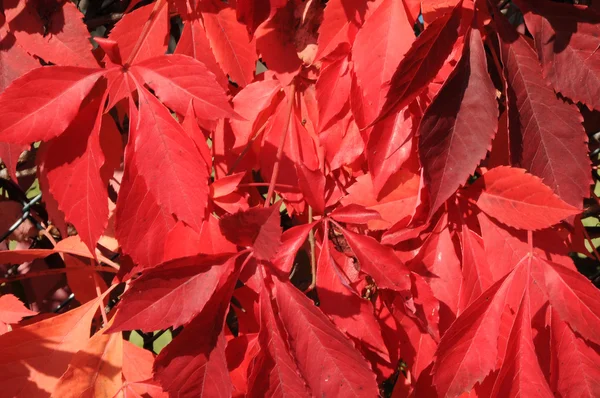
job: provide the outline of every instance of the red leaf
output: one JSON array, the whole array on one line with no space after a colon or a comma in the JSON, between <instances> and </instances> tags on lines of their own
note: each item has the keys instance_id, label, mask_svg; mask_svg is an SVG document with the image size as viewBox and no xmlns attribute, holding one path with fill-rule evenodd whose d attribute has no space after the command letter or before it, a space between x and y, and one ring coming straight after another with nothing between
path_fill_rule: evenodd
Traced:
<instances>
[{"instance_id":1,"label":"red leaf","mask_svg":"<svg viewBox=\"0 0 600 398\"><path fill-rule=\"evenodd\" d=\"M410 272L396 255L392 249L382 245L373 238L368 236L360 235L350 231L342 229L343 234L359 262L361 270L373 277L378 287L390 289L400 292L410 291L411 287Z\"/></svg>"},{"instance_id":2,"label":"red leaf","mask_svg":"<svg viewBox=\"0 0 600 398\"><path fill-rule=\"evenodd\" d=\"M550 351L552 355L551 362L551 383L553 390L566 397L570 396L593 397L598 396L600 392L600 354L587 344L572 331L566 323L561 321L555 310L551 312L551 347Z\"/></svg>"},{"instance_id":3,"label":"red leaf","mask_svg":"<svg viewBox=\"0 0 600 398\"><path fill-rule=\"evenodd\" d=\"M162 240L176 226L176 220L166 207L160 205L150 190L148 184L139 172L132 158L134 154L130 147L126 151L126 166L117 201L116 212L115 234L124 252L132 257L135 262L142 268L156 266L163 261L165 250Z\"/></svg>"},{"instance_id":4,"label":"red leaf","mask_svg":"<svg viewBox=\"0 0 600 398\"><path fill-rule=\"evenodd\" d=\"M559 4L549 1L536 0L525 3L521 1L515 2L524 13L526 25L533 35L539 59L542 65L544 78L550 81L555 90L574 100L581 102L591 108L600 109L600 53L598 49L600 45L600 13L596 12L589 7L585 8L575 6L568 4ZM577 83L585 81L585 85Z\"/></svg>"},{"instance_id":5,"label":"red leaf","mask_svg":"<svg viewBox=\"0 0 600 398\"><path fill-rule=\"evenodd\" d=\"M97 283L101 291L106 291L107 287L105 282L102 278L98 277L95 283L94 272L90 268L86 269L84 268L92 265L88 265L75 256L65 254L63 259L66 268L70 268L69 272L66 274L69 287L80 303L86 303L95 299L97 295L95 288L96 284Z\"/></svg>"},{"instance_id":6,"label":"red leaf","mask_svg":"<svg viewBox=\"0 0 600 398\"><path fill-rule=\"evenodd\" d=\"M232 397L232 384L228 371L225 351L226 343L223 328L226 314L238 274L227 281L223 281L222 286L207 304L202 312L190 322L177 337L161 351L154 364L154 377L170 396L191 397Z\"/></svg>"},{"instance_id":7,"label":"red leaf","mask_svg":"<svg viewBox=\"0 0 600 398\"><path fill-rule=\"evenodd\" d=\"M403 1L391 0L383 0L366 21L359 31L353 46L352 53L354 64L354 70L363 99L365 118L367 123L374 120L382 109L387 93L390 88L388 84L400 63L411 46L414 36L414 31L407 17ZM364 126L359 122L360 128Z\"/></svg>"},{"instance_id":8,"label":"red leaf","mask_svg":"<svg viewBox=\"0 0 600 398\"><path fill-rule=\"evenodd\" d=\"M247 30L250 35L253 35L257 27L268 18L271 8L271 1L267 0L237 0L236 14L237 20L243 23L247 26Z\"/></svg>"},{"instance_id":9,"label":"red leaf","mask_svg":"<svg viewBox=\"0 0 600 398\"><path fill-rule=\"evenodd\" d=\"M270 208L252 208L247 211L225 216L221 219L219 224L224 235L228 240L240 246L249 247L253 248L254 254L257 259L269 260L273 258L277 252L280 244L282 231L280 225L279 205L274 205Z\"/></svg>"},{"instance_id":10,"label":"red leaf","mask_svg":"<svg viewBox=\"0 0 600 398\"><path fill-rule=\"evenodd\" d=\"M3 40L0 46L0 92L4 91L14 80L20 77L24 74L40 66L40 63L30 55L19 45L10 45L8 42L10 37L8 34Z\"/></svg>"},{"instance_id":11,"label":"red leaf","mask_svg":"<svg viewBox=\"0 0 600 398\"><path fill-rule=\"evenodd\" d=\"M215 256L198 255L174 260L154 269L148 271L132 283L130 288L123 295L112 325L108 331L112 333L124 330L133 330L140 329L147 332L180 326L188 323L202 311L222 280L233 272L233 268L238 256L223 255Z\"/></svg>"},{"instance_id":12,"label":"red leaf","mask_svg":"<svg viewBox=\"0 0 600 398\"><path fill-rule=\"evenodd\" d=\"M539 177L564 201L578 208L582 207L582 198L589 196L590 174L590 162L587 154L586 135L583 128L580 124L581 118L574 105L568 104L557 98L553 90L547 86L543 79L540 65L535 53L525 40L503 21L499 19L498 28L505 74L508 85L507 93L509 118L509 131L511 139L511 154L513 163Z\"/></svg>"},{"instance_id":13,"label":"red leaf","mask_svg":"<svg viewBox=\"0 0 600 398\"><path fill-rule=\"evenodd\" d=\"M597 332L600 322L600 291L586 278L576 271L570 270L558 264L547 261L541 260L542 267L545 283L545 288L550 304L556 311L562 320L567 322L575 332L579 333L582 337L600 345L600 338Z\"/></svg>"},{"instance_id":14,"label":"red leaf","mask_svg":"<svg viewBox=\"0 0 600 398\"><path fill-rule=\"evenodd\" d=\"M159 10L154 10L154 4L149 4L138 8L124 15L122 19L117 23L110 33L109 38L117 42L120 50L122 60L125 62L130 56L138 40L142 39L143 41L138 53L132 61L132 63L138 63L147 59L162 55L166 53L169 37L168 35L169 29L168 6L163 3ZM151 23L144 39L140 37L146 24L152 17L152 23Z\"/></svg>"},{"instance_id":15,"label":"red leaf","mask_svg":"<svg viewBox=\"0 0 600 398\"><path fill-rule=\"evenodd\" d=\"M185 22L180 39L173 54L181 54L189 56L199 61L205 65L209 71L215 75L216 80L224 89L228 89L228 81L227 77L217 62L214 55L210 49L210 45L203 26L198 19L193 19Z\"/></svg>"},{"instance_id":16,"label":"red leaf","mask_svg":"<svg viewBox=\"0 0 600 398\"><path fill-rule=\"evenodd\" d=\"M318 214L324 214L325 210L325 188L326 180L321 170L312 170L308 168L301 162L296 164L296 169L298 177L298 183L306 201Z\"/></svg>"},{"instance_id":17,"label":"red leaf","mask_svg":"<svg viewBox=\"0 0 600 398\"><path fill-rule=\"evenodd\" d=\"M5 142L17 144L28 144L35 141L46 141L59 135L70 125L77 115L81 103L104 72L100 70L75 67L67 67L51 66L36 69L16 80L0 95L0 139ZM57 113L56 109L62 110Z\"/></svg>"},{"instance_id":18,"label":"red leaf","mask_svg":"<svg viewBox=\"0 0 600 398\"><path fill-rule=\"evenodd\" d=\"M324 130L331 125L331 122L338 122L336 118L343 110L349 99L351 84L350 66L348 57L344 57L330 64L326 64L320 73L315 88L319 111L319 130Z\"/></svg>"},{"instance_id":19,"label":"red leaf","mask_svg":"<svg viewBox=\"0 0 600 398\"><path fill-rule=\"evenodd\" d=\"M375 376L364 359L354 348L351 342L338 331L318 308L304 295L289 283L284 283L275 278L275 295L279 309L279 315L288 334L290 347L300 370L314 395L319 396L339 396L350 397L377 396L378 392Z\"/></svg>"},{"instance_id":20,"label":"red leaf","mask_svg":"<svg viewBox=\"0 0 600 398\"><path fill-rule=\"evenodd\" d=\"M260 293L260 316L261 326L258 338L261 350L254 360L254 365L249 380L248 397L286 397L290 396L299 397L310 397L305 381L302 377L294 359L290 353L279 323L273 310L270 293L264 284Z\"/></svg>"},{"instance_id":21,"label":"red leaf","mask_svg":"<svg viewBox=\"0 0 600 398\"><path fill-rule=\"evenodd\" d=\"M274 14L265 22L259 26L255 33L257 50L271 70L275 73L282 85L287 86L299 71L302 64L301 60L298 56L294 43L293 34L294 31L292 27L295 25L294 4L289 2L285 7L276 10Z\"/></svg>"},{"instance_id":22,"label":"red leaf","mask_svg":"<svg viewBox=\"0 0 600 398\"><path fill-rule=\"evenodd\" d=\"M318 48L315 60L318 60L328 55L338 48L345 48L348 50L353 42L359 27L363 24L368 7L373 5L360 0L331 0L327 2L323 16L323 21L319 28L318 43Z\"/></svg>"},{"instance_id":23,"label":"red leaf","mask_svg":"<svg viewBox=\"0 0 600 398\"><path fill-rule=\"evenodd\" d=\"M382 336L381 326L374 314L374 309L371 302L361 297L349 287L345 277L332 256L328 237L325 237L319 257L317 269L317 290L320 304L319 308L330 317L338 329L350 336L362 353L374 366L379 362L390 363L390 357Z\"/></svg>"},{"instance_id":24,"label":"red leaf","mask_svg":"<svg viewBox=\"0 0 600 398\"><path fill-rule=\"evenodd\" d=\"M236 20L235 2L230 2L228 6L221 2L212 0L214 1L202 2L200 4L206 34L211 45L212 51L217 61L221 66L223 70L234 82L243 87L252 82L254 75L257 60L256 51L254 40L249 40L247 32L243 25Z\"/></svg>"},{"instance_id":25,"label":"red leaf","mask_svg":"<svg viewBox=\"0 0 600 398\"><path fill-rule=\"evenodd\" d=\"M336 207L328 216L339 222L355 224L365 224L372 220L376 220L381 219L380 214L376 210L368 209L360 205L354 204L350 204L346 206Z\"/></svg>"},{"instance_id":26,"label":"red leaf","mask_svg":"<svg viewBox=\"0 0 600 398\"><path fill-rule=\"evenodd\" d=\"M231 126L235 134L235 148L243 148L255 135L261 129L284 96L282 91L280 82L276 80L264 80L251 83L238 93L233 100L235 112L246 120L231 120Z\"/></svg>"},{"instance_id":27,"label":"red leaf","mask_svg":"<svg viewBox=\"0 0 600 398\"><path fill-rule=\"evenodd\" d=\"M161 207L168 212L198 231L204 218L208 197L208 175L206 166L193 142L167 110L154 96L144 89L139 89L140 103L139 120L130 143L134 152L133 158L138 172L145 181L147 188L154 196Z\"/></svg>"},{"instance_id":28,"label":"red leaf","mask_svg":"<svg viewBox=\"0 0 600 398\"><path fill-rule=\"evenodd\" d=\"M393 174L384 185L378 195L374 187L373 180L370 175L366 174L357 178L356 182L348 188L348 195L340 200L343 205L357 204L363 206L367 209L377 211L381 216L381 220L371 220L368 224L369 229L376 230L386 229L408 216L412 217L415 212L421 186L420 175L416 172L416 168L412 165Z\"/></svg>"},{"instance_id":29,"label":"red leaf","mask_svg":"<svg viewBox=\"0 0 600 398\"><path fill-rule=\"evenodd\" d=\"M102 329L94 335L81 350L74 355L69 366L58 382L52 396L57 397L80 396L96 396L100 395L115 396L122 387L123 381L122 369L123 365L123 339L122 334L105 334Z\"/></svg>"},{"instance_id":30,"label":"red leaf","mask_svg":"<svg viewBox=\"0 0 600 398\"><path fill-rule=\"evenodd\" d=\"M457 396L470 390L477 382L481 383L491 370L496 369L500 321L504 308L506 296L512 288L512 284L522 285L523 271L513 273L494 284L463 312L460 316L444 334L437 349L435 364L433 368L433 380L439 396ZM481 356L476 353L487 353Z\"/></svg>"},{"instance_id":31,"label":"red leaf","mask_svg":"<svg viewBox=\"0 0 600 398\"><path fill-rule=\"evenodd\" d=\"M533 230L547 228L572 215L579 213L576 208L564 202L558 197L538 178L527 173L522 169L500 166L489 171L473 186L473 190L480 193L477 199L477 206L482 210L499 221L509 226L522 229Z\"/></svg>"},{"instance_id":32,"label":"red leaf","mask_svg":"<svg viewBox=\"0 0 600 398\"><path fill-rule=\"evenodd\" d=\"M479 30L473 28L469 35L468 45L465 45L462 58L440 91L424 114L419 127L419 157L423 167L424 179L430 193L430 216L434 214L443 203L454 194L458 187L464 184L491 147L491 142L497 130L498 110L495 95L496 90L487 71L486 54Z\"/></svg>"},{"instance_id":33,"label":"red leaf","mask_svg":"<svg viewBox=\"0 0 600 398\"><path fill-rule=\"evenodd\" d=\"M215 76L200 62L190 57L182 55L168 55L150 59L132 67L132 73L137 74L152 88L160 100L180 115L185 115L191 100L193 103L194 109L197 117L206 120L215 120L230 117L234 115L228 102L222 87L215 80Z\"/></svg>"},{"instance_id":34,"label":"red leaf","mask_svg":"<svg viewBox=\"0 0 600 398\"><path fill-rule=\"evenodd\" d=\"M462 269L463 281L461 284L458 307L458 315L473 302L476 298L490 287L494 281L486 256L483 239L465 225L462 225L461 237L462 259Z\"/></svg>"},{"instance_id":35,"label":"red leaf","mask_svg":"<svg viewBox=\"0 0 600 398\"><path fill-rule=\"evenodd\" d=\"M35 315L37 314L37 312L29 310L17 297L11 294L5 294L0 297L0 327L1 325L0 334L6 332L6 324L15 324L21 321L22 318Z\"/></svg>"},{"instance_id":36,"label":"red leaf","mask_svg":"<svg viewBox=\"0 0 600 398\"><path fill-rule=\"evenodd\" d=\"M527 290L522 300L508 340L507 352L490 396L517 397L521 396L534 397L554 397L541 369L536 355L531 328L531 314L529 294Z\"/></svg>"},{"instance_id":37,"label":"red leaf","mask_svg":"<svg viewBox=\"0 0 600 398\"><path fill-rule=\"evenodd\" d=\"M462 1L449 13L433 22L414 42L398 66L391 79L390 86L383 108L372 124L382 120L396 110L401 109L413 101L425 86L433 80L451 52L458 38L458 32L462 11Z\"/></svg>"},{"instance_id":38,"label":"red leaf","mask_svg":"<svg viewBox=\"0 0 600 398\"><path fill-rule=\"evenodd\" d=\"M6 18L11 32L17 42L15 46L24 48L28 53L36 55L48 62L63 66L94 67L98 65L91 51L92 47L89 39L90 35L86 26L83 22L83 15L72 2L66 2L22 1L24 2L14 2L17 6L13 8L9 4L5 5Z\"/></svg>"},{"instance_id":39,"label":"red leaf","mask_svg":"<svg viewBox=\"0 0 600 398\"><path fill-rule=\"evenodd\" d=\"M107 188L109 179L120 162L121 149L121 138L112 118L108 116L102 117L104 96L93 100L81 110L75 119L63 134L50 142L46 152L43 171L47 177L51 194L57 202L59 208L65 215L65 219L76 227L78 234L93 254L97 242L107 226L109 213ZM117 162L111 160L111 153L117 153Z\"/></svg>"},{"instance_id":40,"label":"red leaf","mask_svg":"<svg viewBox=\"0 0 600 398\"><path fill-rule=\"evenodd\" d=\"M413 137L418 126L418 121L415 117L415 106L412 105L397 113L395 117L390 117L375 125L369 137L367 152L367 159L373 183L373 189L376 196L378 197L385 185L395 173L399 171L402 166L410 157L413 152Z\"/></svg>"},{"instance_id":41,"label":"red leaf","mask_svg":"<svg viewBox=\"0 0 600 398\"><path fill-rule=\"evenodd\" d=\"M290 272L297 252L298 252L306 240L312 228L314 228L318 221L308 224L303 224L289 229L284 232L281 237L281 244L276 256L272 261L277 268L286 274Z\"/></svg>"},{"instance_id":42,"label":"red leaf","mask_svg":"<svg viewBox=\"0 0 600 398\"><path fill-rule=\"evenodd\" d=\"M3 387L3 395L14 397L19 396L35 397L42 393L45 397L50 395L62 374L66 371L71 359L76 352L85 347L90 335L91 322L101 301L95 300L73 310L38 322L0 336L0 382Z\"/></svg>"},{"instance_id":43,"label":"red leaf","mask_svg":"<svg viewBox=\"0 0 600 398\"><path fill-rule=\"evenodd\" d=\"M445 213L439 220L421 247L417 255L409 264L410 269L424 277L430 286L435 297L443 304L440 308L440 332L444 333L454 320L457 314L462 280L461 273L461 264L451 234L447 217Z\"/></svg>"}]
</instances>

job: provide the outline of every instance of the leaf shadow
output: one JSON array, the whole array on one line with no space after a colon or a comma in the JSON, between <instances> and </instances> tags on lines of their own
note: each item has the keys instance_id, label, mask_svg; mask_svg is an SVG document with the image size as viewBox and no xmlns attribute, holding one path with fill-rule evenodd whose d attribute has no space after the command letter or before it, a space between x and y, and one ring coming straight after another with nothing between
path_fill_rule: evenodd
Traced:
<instances>
[{"instance_id":1,"label":"leaf shadow","mask_svg":"<svg viewBox=\"0 0 600 398\"><path fill-rule=\"evenodd\" d=\"M45 388L53 390L55 385L49 385L47 380L42 380L39 384L36 380L36 372L45 379L49 377L58 380L65 372L75 353L53 348L54 343L47 339L40 339L38 334L32 333L24 328L18 328L0 337L0 377L2 388L0 395L10 397L16 396L31 397L49 397L53 393ZM107 363L102 364L103 373L110 377L116 375L121 370ZM83 356L85 363L88 359L95 359L94 355L80 352L79 356Z\"/></svg>"}]
</instances>

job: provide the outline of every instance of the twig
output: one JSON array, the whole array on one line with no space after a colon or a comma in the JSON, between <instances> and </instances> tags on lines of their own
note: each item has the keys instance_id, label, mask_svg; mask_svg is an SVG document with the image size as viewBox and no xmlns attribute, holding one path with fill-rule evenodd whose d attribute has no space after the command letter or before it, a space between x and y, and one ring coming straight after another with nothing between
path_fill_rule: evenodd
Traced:
<instances>
[{"instance_id":1,"label":"twig","mask_svg":"<svg viewBox=\"0 0 600 398\"><path fill-rule=\"evenodd\" d=\"M2 242L7 238L26 220L27 220L30 215L29 209L41 199L42 194L40 193L37 195L27 203L25 205L22 210L23 214L0 238L0 242Z\"/></svg>"},{"instance_id":2,"label":"twig","mask_svg":"<svg viewBox=\"0 0 600 398\"><path fill-rule=\"evenodd\" d=\"M271 200L274 191L277 178L279 173L279 169L284 147L291 120L293 107L294 103L296 89L295 82L292 82L289 105L288 110L288 114L286 123L285 128L281 135L279 144L274 165L270 183L264 207L269 207Z\"/></svg>"}]
</instances>

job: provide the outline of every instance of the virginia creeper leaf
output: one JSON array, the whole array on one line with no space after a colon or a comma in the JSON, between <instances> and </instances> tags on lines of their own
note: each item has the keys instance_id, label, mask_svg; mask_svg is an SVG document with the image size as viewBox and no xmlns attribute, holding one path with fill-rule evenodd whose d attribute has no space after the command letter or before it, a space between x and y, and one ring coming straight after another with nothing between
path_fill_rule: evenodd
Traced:
<instances>
[{"instance_id":1,"label":"virginia creeper leaf","mask_svg":"<svg viewBox=\"0 0 600 398\"><path fill-rule=\"evenodd\" d=\"M552 359L551 382L556 391L564 396L571 396L594 397L600 393L600 384L597 376L600 376L600 370L597 365L600 360L599 353L589 346L570 329L567 323L562 322L557 312L552 310L551 317L551 347Z\"/></svg>"},{"instance_id":2,"label":"virginia creeper leaf","mask_svg":"<svg viewBox=\"0 0 600 398\"><path fill-rule=\"evenodd\" d=\"M158 203L168 212L198 231L203 220L208 198L208 175L206 166L193 142L164 106L150 93L144 89L138 90L140 98L139 120L131 144L135 153L133 157L138 172L144 179L148 189L152 192Z\"/></svg>"},{"instance_id":3,"label":"virginia creeper leaf","mask_svg":"<svg viewBox=\"0 0 600 398\"><path fill-rule=\"evenodd\" d=\"M122 297L118 311L109 332L140 329L148 332L165 329L171 326L176 327L188 323L201 312L218 286L221 279L232 272L237 256L233 257L228 255L213 256L200 255L175 260L148 271L132 283L131 287Z\"/></svg>"},{"instance_id":4,"label":"virginia creeper leaf","mask_svg":"<svg viewBox=\"0 0 600 398\"><path fill-rule=\"evenodd\" d=\"M410 291L411 285L409 271L397 256L391 248L382 245L371 237L357 234L348 230L342 229L343 234L359 262L362 271L372 276L379 287L395 290L401 292Z\"/></svg>"},{"instance_id":5,"label":"virginia creeper leaf","mask_svg":"<svg viewBox=\"0 0 600 398\"><path fill-rule=\"evenodd\" d=\"M464 184L491 147L491 142L497 130L498 111L495 95L496 90L487 71L486 55L479 30L473 29L470 33L461 59L448 79L423 116L419 129L419 157L423 167L424 179L430 193L430 217L453 194L460 185Z\"/></svg>"},{"instance_id":6,"label":"virginia creeper leaf","mask_svg":"<svg viewBox=\"0 0 600 398\"><path fill-rule=\"evenodd\" d=\"M275 278L275 295L281 319L289 337L289 342L301 372L308 384L312 393L319 396L327 395L353 397L372 396L377 396L377 387L374 374L370 370L365 360L354 348L351 342L336 329L325 316L308 298L289 283L281 282Z\"/></svg>"},{"instance_id":7,"label":"virginia creeper leaf","mask_svg":"<svg viewBox=\"0 0 600 398\"><path fill-rule=\"evenodd\" d=\"M556 311L562 320L568 323L574 331L578 333L583 337L597 344L600 344L600 339L595 331L600 323L600 291L588 280L576 271L568 269L560 265L547 261L541 261L545 284L545 288L551 305Z\"/></svg>"},{"instance_id":8,"label":"virginia creeper leaf","mask_svg":"<svg viewBox=\"0 0 600 398\"><path fill-rule=\"evenodd\" d=\"M213 54L225 73L242 88L252 82L256 66L256 50L254 40L250 40L245 27L236 20L235 10L236 2L231 2L227 5L219 1L202 1L200 5L205 29Z\"/></svg>"},{"instance_id":9,"label":"virginia creeper leaf","mask_svg":"<svg viewBox=\"0 0 600 398\"><path fill-rule=\"evenodd\" d=\"M66 371L60 378L52 395L54 397L99 396L99 395L114 396L122 386L123 382L122 377L123 357L123 338L121 333L106 334L101 329L91 338L83 348L74 355Z\"/></svg>"},{"instance_id":10,"label":"virginia creeper leaf","mask_svg":"<svg viewBox=\"0 0 600 398\"><path fill-rule=\"evenodd\" d=\"M522 229L535 230L549 227L572 215L576 214L580 211L563 201L558 197L538 178L527 173L522 169L500 166L489 171L472 187L476 192L480 192L477 202L477 206L489 215L509 226Z\"/></svg>"},{"instance_id":11,"label":"virginia creeper leaf","mask_svg":"<svg viewBox=\"0 0 600 398\"><path fill-rule=\"evenodd\" d=\"M396 110L402 109L414 99L428 83L432 81L450 54L458 37L458 31L462 10L462 0L453 10L444 16L439 18L427 27L423 33L416 39L399 64L390 81L390 88L387 94L385 103L375 120L370 121L371 125L382 120Z\"/></svg>"},{"instance_id":12,"label":"virginia creeper leaf","mask_svg":"<svg viewBox=\"0 0 600 398\"><path fill-rule=\"evenodd\" d=\"M180 115L185 115L191 100L198 118L208 120L230 117L234 115L222 88L215 80L215 76L199 61L185 55L172 55L153 58L131 67L132 72L139 74L142 78L154 91L160 100Z\"/></svg>"},{"instance_id":13,"label":"virginia creeper leaf","mask_svg":"<svg viewBox=\"0 0 600 398\"><path fill-rule=\"evenodd\" d=\"M543 179L544 183L552 188L557 195L566 202L578 208L582 207L582 198L589 195L590 176L585 132L579 122L582 120L575 107L558 98L551 88L547 86L543 79L540 64L534 51L525 40L516 33L513 28L499 18L498 29L505 75L508 82L507 92L512 160L514 164Z\"/></svg>"},{"instance_id":14,"label":"virginia creeper leaf","mask_svg":"<svg viewBox=\"0 0 600 398\"><path fill-rule=\"evenodd\" d=\"M581 102L591 108L600 109L600 53L598 49L600 45L600 13L590 9L564 4L559 4L550 1L536 0L525 3L521 1L515 2L524 13L526 25L533 35L539 59L542 65L544 78L551 82L554 89L574 100ZM584 85L578 83L585 81Z\"/></svg>"},{"instance_id":15,"label":"virginia creeper leaf","mask_svg":"<svg viewBox=\"0 0 600 398\"><path fill-rule=\"evenodd\" d=\"M50 396L60 377L66 370L74 354L85 346L90 336L90 326L101 300L94 300L78 308L18 329L0 336L0 370L0 382L3 386L3 394L13 397Z\"/></svg>"},{"instance_id":16,"label":"virginia creeper leaf","mask_svg":"<svg viewBox=\"0 0 600 398\"><path fill-rule=\"evenodd\" d=\"M35 141L46 141L63 133L75 118L78 112L81 103L103 73L101 70L76 67L49 66L35 69L16 80L0 95L0 140L15 144L28 144ZM55 109L62 109L58 113Z\"/></svg>"}]
</instances>

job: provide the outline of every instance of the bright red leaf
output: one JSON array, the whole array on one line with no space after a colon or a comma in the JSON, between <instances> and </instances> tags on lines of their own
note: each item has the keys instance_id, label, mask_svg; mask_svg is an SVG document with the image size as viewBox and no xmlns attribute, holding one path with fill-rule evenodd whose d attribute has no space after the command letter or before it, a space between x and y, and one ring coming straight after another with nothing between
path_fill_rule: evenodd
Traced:
<instances>
[{"instance_id":1,"label":"bright red leaf","mask_svg":"<svg viewBox=\"0 0 600 398\"><path fill-rule=\"evenodd\" d=\"M489 215L509 226L522 229L535 230L549 227L572 215L579 213L579 210L563 201L558 197L538 178L527 173L521 169L500 166L487 172L474 186L474 192L478 195L477 206Z\"/></svg>"}]
</instances>

